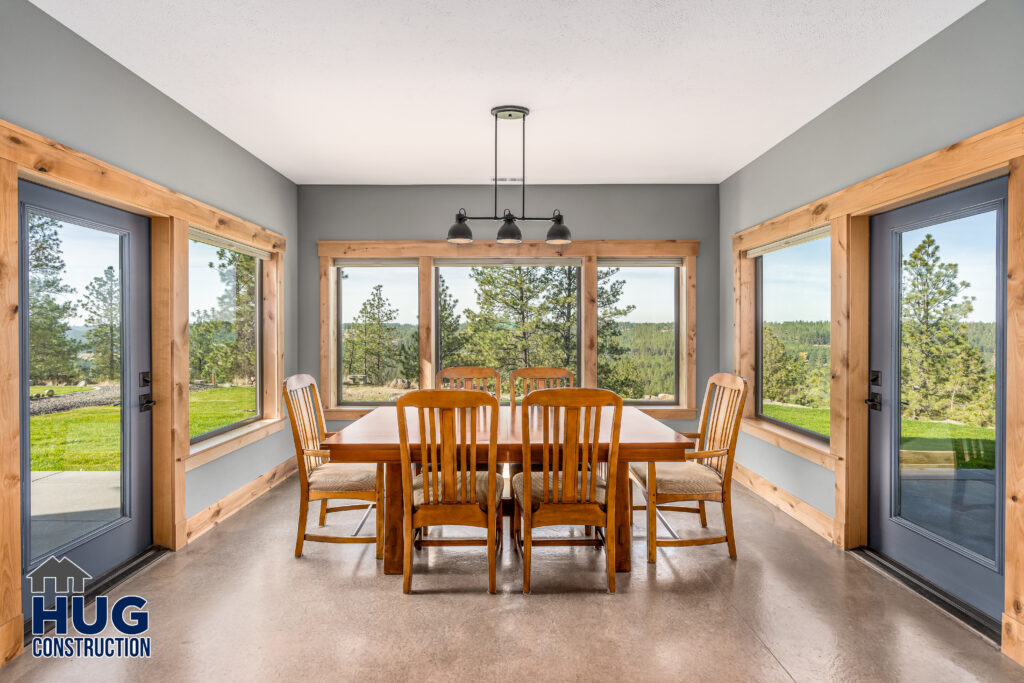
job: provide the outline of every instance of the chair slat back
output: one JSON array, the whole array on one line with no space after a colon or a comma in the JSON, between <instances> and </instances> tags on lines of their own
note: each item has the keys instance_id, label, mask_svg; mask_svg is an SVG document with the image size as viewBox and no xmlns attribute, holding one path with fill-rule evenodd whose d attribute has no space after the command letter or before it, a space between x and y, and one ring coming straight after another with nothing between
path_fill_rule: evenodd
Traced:
<instances>
[{"instance_id":1,"label":"chair slat back","mask_svg":"<svg viewBox=\"0 0 1024 683\"><path fill-rule=\"evenodd\" d=\"M457 389L486 391L495 396L499 396L501 387L501 377L498 371L490 368L478 366L457 366L443 369L437 373L435 387L439 389Z\"/></svg>"},{"instance_id":2,"label":"chair slat back","mask_svg":"<svg viewBox=\"0 0 1024 683\"><path fill-rule=\"evenodd\" d=\"M316 381L313 377L307 374L298 374L286 378L283 383L283 393L289 416L301 476L304 481L308 480L309 474L315 467L326 460L327 454L320 450L320 444L326 434L326 428L322 405Z\"/></svg>"},{"instance_id":3,"label":"chair slat back","mask_svg":"<svg viewBox=\"0 0 1024 683\"><path fill-rule=\"evenodd\" d=\"M523 390L522 394L523 398L533 391L541 389L574 387L574 377L572 372L564 368L537 366L539 367L522 368L513 371L510 376L510 402L511 406L516 406L516 388L517 380L521 381Z\"/></svg>"},{"instance_id":4,"label":"chair slat back","mask_svg":"<svg viewBox=\"0 0 1024 683\"><path fill-rule=\"evenodd\" d=\"M717 373L709 379L699 420L700 437L698 447L699 451L726 450L727 454L701 460L707 465L717 470L727 482L730 479L735 451L747 390L747 383L744 378L728 373Z\"/></svg>"},{"instance_id":5,"label":"chair slat back","mask_svg":"<svg viewBox=\"0 0 1024 683\"><path fill-rule=\"evenodd\" d=\"M608 457L608 500L610 506L617 465L622 412L622 399L613 392L600 389L563 388L536 390L525 396L522 403L522 420L524 495L532 501L532 477L542 477L541 499L540 504L589 504L597 502L597 486L599 455L601 449L602 417L607 423L607 413L611 411L611 424L605 428ZM540 471L531 471L531 421L536 432L539 425L541 455Z\"/></svg>"},{"instance_id":6,"label":"chair slat back","mask_svg":"<svg viewBox=\"0 0 1024 683\"><path fill-rule=\"evenodd\" d=\"M422 467L424 505L478 504L475 477L481 446L486 443L490 499L487 505L492 506L496 482L498 418L498 401L496 397L478 390L448 390L436 389L415 391L402 395L397 401L397 409L404 492L406 508L411 508L412 492L412 464L418 464ZM419 459L414 461L411 443L418 445ZM410 417L414 425L416 438L410 442Z\"/></svg>"}]
</instances>

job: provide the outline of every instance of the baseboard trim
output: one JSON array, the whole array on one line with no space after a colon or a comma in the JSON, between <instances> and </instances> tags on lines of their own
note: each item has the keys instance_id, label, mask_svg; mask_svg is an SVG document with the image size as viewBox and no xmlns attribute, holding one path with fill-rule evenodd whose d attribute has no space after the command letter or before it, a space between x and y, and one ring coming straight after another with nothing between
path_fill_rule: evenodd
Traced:
<instances>
[{"instance_id":1,"label":"baseboard trim","mask_svg":"<svg viewBox=\"0 0 1024 683\"><path fill-rule=\"evenodd\" d=\"M733 482L738 482L760 497L778 508L802 524L829 541L834 543L834 522L833 517L828 515L738 463L733 464Z\"/></svg>"},{"instance_id":2,"label":"baseboard trim","mask_svg":"<svg viewBox=\"0 0 1024 683\"><path fill-rule=\"evenodd\" d=\"M285 480L298 469L295 457L290 458L219 501L187 519L185 527L186 544L191 542L240 510L257 498Z\"/></svg>"}]
</instances>

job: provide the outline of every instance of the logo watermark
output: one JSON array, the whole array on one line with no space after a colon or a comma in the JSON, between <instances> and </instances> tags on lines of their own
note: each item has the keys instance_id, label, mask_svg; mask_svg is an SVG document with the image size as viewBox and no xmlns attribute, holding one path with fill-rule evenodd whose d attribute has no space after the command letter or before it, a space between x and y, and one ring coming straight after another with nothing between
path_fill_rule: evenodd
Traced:
<instances>
[{"instance_id":1,"label":"logo watermark","mask_svg":"<svg viewBox=\"0 0 1024 683\"><path fill-rule=\"evenodd\" d=\"M27 575L32 595L32 633L31 650L34 657L47 658L91 657L96 658L147 658L151 656L151 637L143 635L149 630L149 613L145 610L146 600L134 595L123 596L111 604L107 596L101 595L95 598L95 612L91 621L86 618L85 583L93 577L67 557L58 558L51 556ZM51 607L46 606L46 593L48 584L52 584L52 591L56 594ZM47 623L54 623L54 634L45 636ZM110 625L118 635L102 635Z\"/></svg>"}]
</instances>

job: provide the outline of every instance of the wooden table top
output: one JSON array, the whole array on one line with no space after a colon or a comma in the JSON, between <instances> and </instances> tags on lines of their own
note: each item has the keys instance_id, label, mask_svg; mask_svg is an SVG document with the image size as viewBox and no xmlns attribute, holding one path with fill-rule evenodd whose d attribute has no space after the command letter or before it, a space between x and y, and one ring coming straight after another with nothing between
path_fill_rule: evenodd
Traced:
<instances>
[{"instance_id":1,"label":"wooden table top","mask_svg":"<svg viewBox=\"0 0 1024 683\"><path fill-rule=\"evenodd\" d=\"M329 452L333 462L400 462L397 415L395 406L385 406L376 409L329 437L321 444L321 448ZM679 459L685 452L694 448L693 441L632 406L625 406L623 410L620 432L619 461L643 462ZM499 408L498 443L498 462L522 462L522 408L504 405ZM602 410L601 439L606 441L610 433L612 409ZM531 444L537 444L541 439L539 420L533 417L540 412L531 410ZM409 413L407 422L411 444L418 442L418 422L413 413ZM486 453L488 435L486 420L481 420L478 444Z\"/></svg>"}]
</instances>

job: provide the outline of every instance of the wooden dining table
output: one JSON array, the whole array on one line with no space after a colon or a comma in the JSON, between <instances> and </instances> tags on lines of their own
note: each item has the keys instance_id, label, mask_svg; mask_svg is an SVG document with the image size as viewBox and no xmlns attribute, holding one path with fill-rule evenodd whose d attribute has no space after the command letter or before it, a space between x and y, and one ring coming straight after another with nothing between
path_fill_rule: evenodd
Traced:
<instances>
[{"instance_id":1,"label":"wooden dining table","mask_svg":"<svg viewBox=\"0 0 1024 683\"><path fill-rule=\"evenodd\" d=\"M396 407L378 407L321 442L321 449L329 453L331 463L378 463L385 465L384 568L385 574L401 574L403 570L403 489L400 448ZM686 451L694 449L693 441L634 407L623 407L620 436L616 491L627 492L629 484L629 463L681 460ZM497 460L499 464L508 463L520 464L523 460L522 408L504 405L499 408ZM616 571L627 572L631 570L631 527L628 495L616 495L614 500L616 527L614 534ZM540 420L530 415L531 461L539 461L541 451L537 446L542 440ZM485 462L488 443L488 422L480 419L478 439L479 462ZM414 461L418 459L418 420L408 419L410 448ZM606 443L610 434L612 410L608 409L602 413L601 443ZM599 460L607 461L607 447L599 450Z\"/></svg>"}]
</instances>

